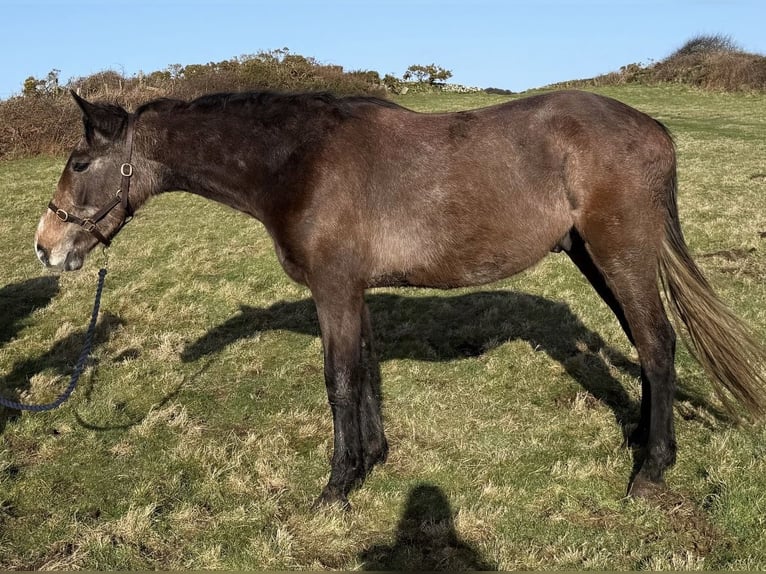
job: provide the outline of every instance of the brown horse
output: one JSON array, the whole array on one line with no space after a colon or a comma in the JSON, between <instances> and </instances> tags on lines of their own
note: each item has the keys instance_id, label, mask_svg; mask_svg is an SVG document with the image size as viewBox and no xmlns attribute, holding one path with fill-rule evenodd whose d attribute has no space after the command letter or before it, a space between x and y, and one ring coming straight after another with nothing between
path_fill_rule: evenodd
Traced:
<instances>
[{"instance_id":1,"label":"brown horse","mask_svg":"<svg viewBox=\"0 0 766 574\"><path fill-rule=\"evenodd\" d=\"M765 352L745 328L718 300L690 256L680 228L676 200L676 159L672 138L658 121L615 100L584 92L570 91L540 95L479 110L445 114L418 114L387 101L366 97L337 98L326 94L287 95L255 93L209 95L190 102L163 100L149 102L130 114L119 106L90 103L73 94L84 115L84 136L69 158L49 208L41 218L35 239L38 258L48 267L67 270L80 269L88 252L100 242L108 244L127 219L152 196L169 190L185 190L225 204L259 219L271 235L280 264L292 279L309 287L317 308L324 352L325 380L334 423L334 449L330 479L319 500L347 504L347 495L387 454L378 391L363 374L363 357L371 347L372 331L363 293L369 288L401 285L449 288L489 283L524 270L552 251L565 251L616 315L638 352L642 374L641 417L631 439L645 454L629 489L633 495L651 494L677 456L673 420L675 334L663 306L657 279L661 280L673 310L686 326L696 353L725 402L731 395L756 416L766 412Z\"/></svg>"}]
</instances>

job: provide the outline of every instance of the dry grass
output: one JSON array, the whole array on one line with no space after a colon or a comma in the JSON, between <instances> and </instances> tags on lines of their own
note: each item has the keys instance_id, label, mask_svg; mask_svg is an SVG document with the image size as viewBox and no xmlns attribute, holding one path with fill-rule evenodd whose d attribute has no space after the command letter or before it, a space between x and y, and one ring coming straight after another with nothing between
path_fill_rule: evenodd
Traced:
<instances>
[{"instance_id":1,"label":"dry grass","mask_svg":"<svg viewBox=\"0 0 766 574\"><path fill-rule=\"evenodd\" d=\"M0 567L10 569L463 569L763 569L766 565L766 432L762 427L736 426L723 414L707 379L682 347L677 357L681 385L676 406L680 462L667 476L672 494L651 504L623 498L634 457L621 446L625 429L636 419L640 385L635 357L615 319L564 257L552 256L524 275L477 291L381 290L368 295L380 353L390 459L352 496L353 512L311 510L311 503L328 477L332 424L325 398L317 320L307 292L284 278L264 230L255 222L222 207L204 204L209 216L189 223L203 200L172 194L149 204L114 244L93 361L69 404L50 414L0 413ZM709 94L683 88L624 87L603 90L659 117L673 129L679 148L681 218L695 257L721 295L766 341L766 229L763 166L764 149L763 96ZM6 248L0 300L5 323L0 328L0 393L42 399L55 393L71 370L91 305L97 259L80 273L44 278L30 246L32 232L64 162L59 157L0 163L0 186L6 194L0 218L0 235ZM403 98L406 104L430 110L464 108L497 101L480 95Z\"/></svg>"}]
</instances>

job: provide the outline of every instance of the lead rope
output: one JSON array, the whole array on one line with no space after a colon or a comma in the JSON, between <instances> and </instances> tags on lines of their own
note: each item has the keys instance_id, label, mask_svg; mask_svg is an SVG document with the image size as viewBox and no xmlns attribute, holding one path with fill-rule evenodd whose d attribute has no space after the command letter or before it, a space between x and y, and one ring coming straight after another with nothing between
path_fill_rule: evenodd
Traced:
<instances>
[{"instance_id":1,"label":"lead rope","mask_svg":"<svg viewBox=\"0 0 766 574\"><path fill-rule=\"evenodd\" d=\"M13 409L40 412L52 410L58 407L67 400L74 390L89 358L96 326L100 306L100 302L107 270L106 265L98 271L98 282L94 304L88 329L86 333L82 350L70 379L69 385L54 401L43 405L39 405L25 404L0 397L0 405Z\"/></svg>"}]
</instances>

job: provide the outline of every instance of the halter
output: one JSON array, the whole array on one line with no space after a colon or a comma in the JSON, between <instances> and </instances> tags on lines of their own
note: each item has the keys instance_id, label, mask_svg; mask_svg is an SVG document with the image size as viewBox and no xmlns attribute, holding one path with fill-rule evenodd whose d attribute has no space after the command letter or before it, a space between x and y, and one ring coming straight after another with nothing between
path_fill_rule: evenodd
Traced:
<instances>
[{"instance_id":1,"label":"halter","mask_svg":"<svg viewBox=\"0 0 766 574\"><path fill-rule=\"evenodd\" d=\"M114 198L91 217L82 218L59 208L51 201L47 207L62 221L79 225L91 234L106 247L110 246L111 240L128 221L132 218L133 212L129 202L129 194L130 180L133 174L133 166L131 162L133 141L134 121L132 114L128 119L127 134L126 161L120 165L121 182L120 187L117 191ZM103 234L96 224L114 209L117 205L121 205L124 214L120 223L108 237Z\"/></svg>"}]
</instances>

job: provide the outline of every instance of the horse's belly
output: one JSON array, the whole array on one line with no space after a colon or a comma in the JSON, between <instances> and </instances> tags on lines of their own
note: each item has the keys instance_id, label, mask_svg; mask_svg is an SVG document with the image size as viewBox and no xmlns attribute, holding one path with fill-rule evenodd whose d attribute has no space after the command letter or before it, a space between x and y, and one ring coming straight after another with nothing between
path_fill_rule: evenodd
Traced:
<instances>
[{"instance_id":1,"label":"horse's belly","mask_svg":"<svg viewBox=\"0 0 766 574\"><path fill-rule=\"evenodd\" d=\"M487 190L473 202L468 201L469 194L461 196L461 202L446 202L438 208L401 210L394 216L384 216L368 220L365 227L370 233L368 247L372 256L373 284L378 285L406 285L443 288L460 287L490 283L520 272L538 262L557 246L573 225L572 214L564 193L546 192L538 195L516 193L505 195L498 191L492 194Z\"/></svg>"},{"instance_id":2,"label":"horse's belly","mask_svg":"<svg viewBox=\"0 0 766 574\"><path fill-rule=\"evenodd\" d=\"M451 249L447 248L438 249L438 254L425 249L419 252L420 257L411 257L398 261L388 261L388 265L374 274L370 282L370 287L395 286L410 286L440 288L454 288L480 285L497 281L518 273L534 265L549 253L556 243L553 239L549 241L539 241L534 246L519 242L514 244L511 239L495 245L464 243Z\"/></svg>"},{"instance_id":3,"label":"horse's belly","mask_svg":"<svg viewBox=\"0 0 766 574\"><path fill-rule=\"evenodd\" d=\"M538 249L533 252L519 253L508 252L490 255L484 258L478 258L472 257L468 260L455 259L437 267L419 270L412 274L412 284L425 287L444 288L455 288L486 284L506 278L521 272L537 263L548 253L550 249Z\"/></svg>"}]
</instances>

